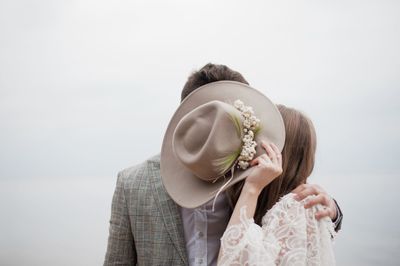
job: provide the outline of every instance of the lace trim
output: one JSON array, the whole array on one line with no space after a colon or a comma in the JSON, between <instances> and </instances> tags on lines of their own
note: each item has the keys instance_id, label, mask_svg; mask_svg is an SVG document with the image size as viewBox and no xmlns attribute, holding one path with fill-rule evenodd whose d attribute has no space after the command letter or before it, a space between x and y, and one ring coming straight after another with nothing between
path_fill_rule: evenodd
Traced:
<instances>
[{"instance_id":1,"label":"lace trim","mask_svg":"<svg viewBox=\"0 0 400 266\"><path fill-rule=\"evenodd\" d=\"M332 247L331 236L335 236L334 226L329 218L323 219L318 222L315 218L315 213L323 206L317 206L306 210L303 206L311 197L299 202L294 199L293 194L289 194L279 199L281 200L270 209L264 216L262 220L262 227L258 226L252 218L247 218L246 211L246 206L242 207L240 211L240 223L238 224L229 226L221 239L221 257L218 265L311 265L315 266L326 265L335 265Z\"/></svg>"}]
</instances>

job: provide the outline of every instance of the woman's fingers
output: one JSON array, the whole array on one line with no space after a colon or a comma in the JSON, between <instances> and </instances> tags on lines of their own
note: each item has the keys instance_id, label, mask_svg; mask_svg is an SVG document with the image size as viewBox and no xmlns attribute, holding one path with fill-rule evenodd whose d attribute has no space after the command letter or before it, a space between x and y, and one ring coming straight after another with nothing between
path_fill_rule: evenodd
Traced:
<instances>
[{"instance_id":1,"label":"woman's fingers","mask_svg":"<svg viewBox=\"0 0 400 266\"><path fill-rule=\"evenodd\" d=\"M266 154L263 154L250 161L250 166L252 166L262 164L264 165L268 163L270 160Z\"/></svg>"},{"instance_id":2,"label":"woman's fingers","mask_svg":"<svg viewBox=\"0 0 400 266\"><path fill-rule=\"evenodd\" d=\"M280 151L278 147L273 143L271 143L271 146L275 153L279 164L282 165L282 156Z\"/></svg>"},{"instance_id":3,"label":"woman's fingers","mask_svg":"<svg viewBox=\"0 0 400 266\"><path fill-rule=\"evenodd\" d=\"M273 163L276 164L282 165L282 157L278 147L272 143L268 144L266 142L262 141L261 146L266 150L267 154Z\"/></svg>"},{"instance_id":4,"label":"woman's fingers","mask_svg":"<svg viewBox=\"0 0 400 266\"><path fill-rule=\"evenodd\" d=\"M250 161L250 166L254 166L256 165L262 167L266 167L271 163L271 159L265 154L263 154Z\"/></svg>"},{"instance_id":5,"label":"woman's fingers","mask_svg":"<svg viewBox=\"0 0 400 266\"><path fill-rule=\"evenodd\" d=\"M278 161L278 160L274 151L271 146L263 141L262 143L262 147L266 150L268 156L275 165Z\"/></svg>"},{"instance_id":6,"label":"woman's fingers","mask_svg":"<svg viewBox=\"0 0 400 266\"><path fill-rule=\"evenodd\" d=\"M264 142L261 142L262 147L267 152L260 155L251 161L250 164L254 168L246 180L247 184L251 184L259 188L263 188L271 182L282 173L282 168L280 164L279 166L279 161L276 153L274 149L268 144Z\"/></svg>"},{"instance_id":7,"label":"woman's fingers","mask_svg":"<svg viewBox=\"0 0 400 266\"><path fill-rule=\"evenodd\" d=\"M259 162L259 158L261 157L257 157L251 161L250 162L250 166L253 166L258 164Z\"/></svg>"},{"instance_id":8,"label":"woman's fingers","mask_svg":"<svg viewBox=\"0 0 400 266\"><path fill-rule=\"evenodd\" d=\"M282 159L281 154L279 150L276 145L272 144L268 144L264 141L262 141L261 144L264 149L265 149L266 153L259 156L251 161L250 160L250 165L252 166L261 164L265 166L272 162L273 165L277 166L282 167Z\"/></svg>"}]
</instances>

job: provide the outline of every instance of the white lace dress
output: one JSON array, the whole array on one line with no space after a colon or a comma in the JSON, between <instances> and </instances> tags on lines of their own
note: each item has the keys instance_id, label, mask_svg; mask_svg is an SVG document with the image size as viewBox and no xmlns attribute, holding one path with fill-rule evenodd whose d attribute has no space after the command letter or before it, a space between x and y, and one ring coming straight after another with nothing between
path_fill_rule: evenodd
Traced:
<instances>
[{"instance_id":1,"label":"white lace dress","mask_svg":"<svg viewBox=\"0 0 400 266\"><path fill-rule=\"evenodd\" d=\"M329 218L324 218L319 221L315 220L315 213L323 207L319 205L308 209L304 209L304 204L309 198L299 202L293 198L294 194L290 193L279 200L265 215L262 220L262 228L254 223L254 219L248 219L246 215L246 208L242 207L240 211L240 223L228 227L221 239L221 253L218 265L222 266L229 265L280 265L284 266L293 265L313 265L318 266L335 265L332 244L332 240L335 233L333 224Z\"/></svg>"}]
</instances>

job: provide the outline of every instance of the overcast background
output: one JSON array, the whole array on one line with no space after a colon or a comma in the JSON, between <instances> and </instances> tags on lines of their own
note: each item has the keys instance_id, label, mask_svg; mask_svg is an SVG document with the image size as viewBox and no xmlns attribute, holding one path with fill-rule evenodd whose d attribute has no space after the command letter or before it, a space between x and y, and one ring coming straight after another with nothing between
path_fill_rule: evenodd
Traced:
<instances>
[{"instance_id":1,"label":"overcast background","mask_svg":"<svg viewBox=\"0 0 400 266\"><path fill-rule=\"evenodd\" d=\"M189 74L209 62L225 64L242 73L252 86L262 91L274 101L302 110L314 121L318 136L317 163L311 181L322 185L337 199L344 212L343 228L336 240L335 247L338 265L398 265L400 261L399 161L400 151L399 99L400 93L400 1L325 1L321 0L301 1L210 1L177 0L171 1L112 1L96 0L62 1L58 0L36 1L0 0L0 265L101 265L105 254L112 195L119 170L141 162L149 156L159 153L163 135L170 118L179 103L180 91Z\"/></svg>"}]
</instances>

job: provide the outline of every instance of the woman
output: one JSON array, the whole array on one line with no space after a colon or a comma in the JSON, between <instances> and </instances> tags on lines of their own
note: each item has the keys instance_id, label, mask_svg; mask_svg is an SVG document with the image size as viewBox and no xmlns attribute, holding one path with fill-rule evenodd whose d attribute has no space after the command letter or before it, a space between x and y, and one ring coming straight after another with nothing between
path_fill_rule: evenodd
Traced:
<instances>
[{"instance_id":1,"label":"woman","mask_svg":"<svg viewBox=\"0 0 400 266\"><path fill-rule=\"evenodd\" d=\"M221 246L218 265L224 265L335 265L332 249L331 239L334 234L332 222L327 217L317 222L315 215L320 206L307 209L303 208L306 200L298 202L290 192L298 186L306 182L313 169L316 146L316 134L312 123L307 117L295 110L279 104L278 108L283 118L286 131L286 140L282 155L274 144L261 143L267 153L258 157L250 163L255 168L246 179L228 192L235 207L226 230L221 240ZM236 189L237 193L231 193Z\"/></svg>"}]
</instances>

